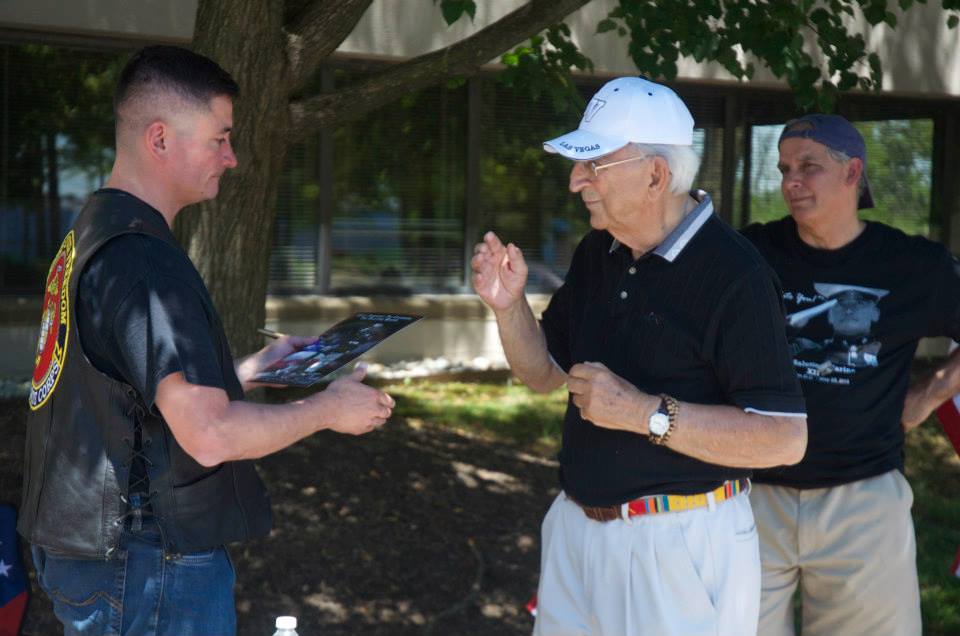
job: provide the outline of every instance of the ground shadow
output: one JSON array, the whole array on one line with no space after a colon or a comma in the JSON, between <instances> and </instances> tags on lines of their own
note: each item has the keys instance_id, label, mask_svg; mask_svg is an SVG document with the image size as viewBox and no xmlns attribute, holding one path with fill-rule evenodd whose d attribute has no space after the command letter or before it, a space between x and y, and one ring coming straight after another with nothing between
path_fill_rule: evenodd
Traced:
<instances>
[{"instance_id":1,"label":"ground shadow","mask_svg":"<svg viewBox=\"0 0 960 636\"><path fill-rule=\"evenodd\" d=\"M533 622L522 607L535 588L539 559L539 523L556 490L556 464L507 445L475 439L414 420L399 420L374 434L359 439L323 432L259 463L274 503L275 529L270 538L231 549L238 572L237 598L240 636L272 634L274 616L290 613L299 617L301 634L352 635L454 634L458 635L529 634ZM19 401L0 404L0 501L19 502L25 408ZM46 598L34 593L23 634L60 634Z\"/></svg>"}]
</instances>

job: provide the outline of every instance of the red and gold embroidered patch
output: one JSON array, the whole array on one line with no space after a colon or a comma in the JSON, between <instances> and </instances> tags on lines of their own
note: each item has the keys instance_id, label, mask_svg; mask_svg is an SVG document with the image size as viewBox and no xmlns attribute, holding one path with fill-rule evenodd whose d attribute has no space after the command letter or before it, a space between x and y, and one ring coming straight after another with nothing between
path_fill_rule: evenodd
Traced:
<instances>
[{"instance_id":1,"label":"red and gold embroidered patch","mask_svg":"<svg viewBox=\"0 0 960 636\"><path fill-rule=\"evenodd\" d=\"M43 406L55 389L66 359L69 331L69 283L75 256L74 231L69 231L51 265L46 282L42 316L29 399L30 409L36 410Z\"/></svg>"}]
</instances>

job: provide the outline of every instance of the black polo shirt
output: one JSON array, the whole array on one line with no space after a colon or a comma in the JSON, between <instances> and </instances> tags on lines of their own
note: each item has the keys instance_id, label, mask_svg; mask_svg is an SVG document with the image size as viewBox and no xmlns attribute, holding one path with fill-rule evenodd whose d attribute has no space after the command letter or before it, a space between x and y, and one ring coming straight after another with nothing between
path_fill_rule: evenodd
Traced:
<instances>
[{"instance_id":1,"label":"black polo shirt","mask_svg":"<svg viewBox=\"0 0 960 636\"><path fill-rule=\"evenodd\" d=\"M597 361L648 394L668 393L684 403L727 404L763 414L805 414L803 397L793 370L784 332L779 289L770 269L749 242L714 215L711 199L702 191L693 194L700 202L656 249L637 260L606 231L592 231L579 243L564 284L555 294L540 320L551 356L566 372L575 363ZM713 465L650 443L645 435L601 428L581 418L578 408L570 401L566 412L562 447L559 455L562 488L575 499L589 505L616 505L646 494L690 494L710 491L725 480L749 477L751 470Z\"/></svg>"}]
</instances>

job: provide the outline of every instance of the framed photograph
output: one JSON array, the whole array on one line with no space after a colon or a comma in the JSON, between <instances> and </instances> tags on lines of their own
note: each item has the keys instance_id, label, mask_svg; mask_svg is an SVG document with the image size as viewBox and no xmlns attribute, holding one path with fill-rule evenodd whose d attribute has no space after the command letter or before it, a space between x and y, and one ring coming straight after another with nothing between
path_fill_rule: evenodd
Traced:
<instances>
[{"instance_id":1,"label":"framed photograph","mask_svg":"<svg viewBox=\"0 0 960 636\"><path fill-rule=\"evenodd\" d=\"M358 313L332 326L321 334L316 341L263 369L253 380L257 382L302 387L307 387L317 383L334 371L355 359L395 333L421 319L419 315L376 313Z\"/></svg>"}]
</instances>

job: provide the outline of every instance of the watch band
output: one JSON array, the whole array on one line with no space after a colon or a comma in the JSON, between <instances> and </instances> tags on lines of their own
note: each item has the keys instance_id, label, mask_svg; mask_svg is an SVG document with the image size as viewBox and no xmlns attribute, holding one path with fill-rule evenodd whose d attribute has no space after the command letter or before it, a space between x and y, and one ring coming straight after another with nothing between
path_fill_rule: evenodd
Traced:
<instances>
[{"instance_id":1,"label":"watch band","mask_svg":"<svg viewBox=\"0 0 960 636\"><path fill-rule=\"evenodd\" d=\"M674 398L665 394L660 394L661 402L659 409L665 409L669 420L669 425L667 431L661 435L650 433L647 435L650 442L656 445L665 445L676 427L678 411L679 411L679 402Z\"/></svg>"}]
</instances>

